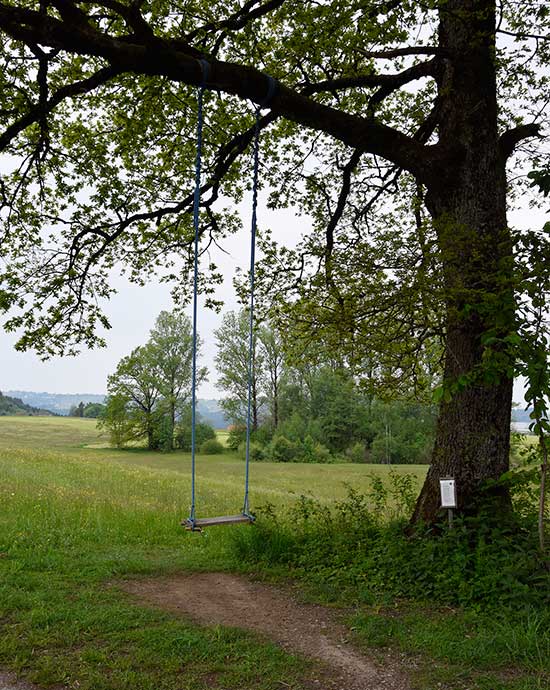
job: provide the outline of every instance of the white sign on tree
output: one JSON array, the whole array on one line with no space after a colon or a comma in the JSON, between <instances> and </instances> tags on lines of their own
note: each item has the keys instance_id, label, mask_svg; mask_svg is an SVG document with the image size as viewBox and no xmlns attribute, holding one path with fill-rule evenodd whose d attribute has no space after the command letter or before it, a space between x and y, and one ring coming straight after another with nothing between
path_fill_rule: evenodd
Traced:
<instances>
[{"instance_id":1,"label":"white sign on tree","mask_svg":"<svg viewBox=\"0 0 550 690\"><path fill-rule=\"evenodd\" d=\"M441 508L456 508L457 505L456 488L455 480L452 478L441 478L440 482Z\"/></svg>"}]
</instances>

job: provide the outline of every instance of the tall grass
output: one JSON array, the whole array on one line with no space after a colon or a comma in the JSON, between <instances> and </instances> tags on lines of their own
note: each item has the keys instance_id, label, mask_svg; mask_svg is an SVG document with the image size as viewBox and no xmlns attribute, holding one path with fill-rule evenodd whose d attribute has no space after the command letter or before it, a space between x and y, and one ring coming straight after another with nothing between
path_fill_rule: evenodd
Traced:
<instances>
[{"instance_id":1,"label":"tall grass","mask_svg":"<svg viewBox=\"0 0 550 690\"><path fill-rule=\"evenodd\" d=\"M308 585L318 598L342 604L354 604L358 610L351 623L359 638L369 646L396 647L409 653L427 652L432 658L455 668L460 664L473 683L482 671L519 669L534 675L517 686L528 688L550 681L550 575L537 549L536 511L524 511L519 517L508 520L496 519L490 509L480 517L455 521L454 529L436 533L420 529L413 535L408 534L406 517L411 510L412 482L394 472L388 487L374 477L370 491L364 496L350 488L348 499L329 506L307 499L283 513L271 508L260 516L255 530L233 534L234 549L240 559L267 568L284 567Z\"/></svg>"},{"instance_id":2,"label":"tall grass","mask_svg":"<svg viewBox=\"0 0 550 690\"><path fill-rule=\"evenodd\" d=\"M384 466L338 465L309 466L261 464L252 466L253 500L259 514L258 525L214 528L201 536L187 533L178 525L189 509L189 456L92 448L98 433L88 420L0 420L0 666L15 669L41 684L77 685L84 690L162 690L218 688L264 690L300 685L304 663L244 633L219 629L200 629L162 613L139 606L116 588L118 579L176 573L185 570L244 570L299 577L314 598L356 605L350 624L361 644L395 647L428 660L415 662L424 675L419 688L456 688L459 675L467 688L530 690L543 686L548 655L547 617L543 609L520 599L516 585L507 587L515 596L516 615L510 615L510 605L490 614L482 605L492 591L498 601L498 579L475 577L491 559L504 587L523 569L525 592L539 592L544 585L530 579L530 548L496 543L491 531L465 559L460 529L437 543L426 538L424 552L405 540L400 526L425 472L425 467L394 471ZM243 462L229 453L223 456L198 458L198 504L203 515L238 511L242 497ZM383 518L389 510L393 521L388 528Z\"/></svg>"}]
</instances>

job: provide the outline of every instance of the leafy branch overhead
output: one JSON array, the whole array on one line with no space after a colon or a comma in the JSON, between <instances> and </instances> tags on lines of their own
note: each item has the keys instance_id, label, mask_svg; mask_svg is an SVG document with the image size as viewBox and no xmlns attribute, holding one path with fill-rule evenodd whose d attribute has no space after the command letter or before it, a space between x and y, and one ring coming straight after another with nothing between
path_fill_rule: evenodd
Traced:
<instances>
[{"instance_id":1,"label":"leafy branch overhead","mask_svg":"<svg viewBox=\"0 0 550 690\"><path fill-rule=\"evenodd\" d=\"M208 10L198 5L103 2L85 3L61 0L33 5L0 4L0 29L4 35L1 151L13 158L13 175L3 180L3 206L8 209L4 250L9 255L9 238L18 233L33 256L5 273L3 303L24 309L10 324L28 331L20 346L35 346L46 354L69 346L70 339L93 343L96 320L106 324L95 301L111 292L102 271L124 259L133 280L143 281L143 265L163 269L188 249L194 97L192 88L203 80L198 58L209 60L208 89L226 96L210 99L207 174L202 190L204 236L215 242L239 222L219 208L219 194L239 199L245 189L238 171L252 134L247 100L260 105L265 99L269 74L279 83L261 127L270 127L264 161L285 161L281 170L290 180L292 167L298 165L310 140L314 153L340 157L340 144L353 148L358 160L370 153L360 176L367 182L381 158L427 184L451 174L448 155L460 157L459 147L451 153L432 137L443 114L440 100L433 100L434 84L446 78L447 51L436 42L433 19L403 3L303 3L297 8L284 2L211 3ZM535 132L532 125L503 134L503 151ZM406 25L423 27L425 45L404 45ZM24 283L40 297L25 311ZM54 306L40 289L47 286L61 297ZM338 48L333 51L333 35L340 36ZM48 260L35 251L43 246Z\"/></svg>"}]
</instances>

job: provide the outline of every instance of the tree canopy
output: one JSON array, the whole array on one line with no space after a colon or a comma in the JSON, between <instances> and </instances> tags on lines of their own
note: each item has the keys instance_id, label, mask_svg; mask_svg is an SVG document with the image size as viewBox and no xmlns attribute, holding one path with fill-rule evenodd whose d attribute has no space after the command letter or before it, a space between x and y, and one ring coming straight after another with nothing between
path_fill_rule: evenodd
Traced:
<instances>
[{"instance_id":1,"label":"tree canopy","mask_svg":"<svg viewBox=\"0 0 550 690\"><path fill-rule=\"evenodd\" d=\"M213 287L221 276L208 259L207 248L240 225L227 200L239 201L246 189L247 149L253 135L252 105L263 106L263 179L273 208L294 205L312 218L312 231L296 253L273 251L263 276L276 292L298 299L305 323L327 339L335 332L354 364L377 352L391 381L420 383L438 349L443 352L439 369L444 385L432 467L415 517L432 520L437 507L437 478L452 471L460 484L459 503L465 509L484 481L497 478L508 466L511 389L518 349L511 339L518 331L515 295L520 282L514 268L514 241L505 214L518 198L518 172L525 166L544 169L545 151L538 138L548 121L549 12L540 2L476 0L378 0L322 1L249 0L245 2L143 2L47 0L39 2L1 3L0 145L7 171L2 177L2 258L0 308L9 313L8 328L21 329L19 344L49 354L97 342L97 325L107 325L100 299L110 295L109 271L120 264L138 284L157 272L183 295L190 282L180 278L180 257L190 251L196 86L207 87L204 178L201 189L203 288L214 303ZM276 80L276 90L267 103L270 77Z\"/></svg>"}]
</instances>

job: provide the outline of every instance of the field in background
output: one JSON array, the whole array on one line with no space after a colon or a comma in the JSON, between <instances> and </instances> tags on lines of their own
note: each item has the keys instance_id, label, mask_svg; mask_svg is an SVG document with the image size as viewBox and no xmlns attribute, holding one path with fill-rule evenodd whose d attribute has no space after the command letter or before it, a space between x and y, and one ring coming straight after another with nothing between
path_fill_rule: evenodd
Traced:
<instances>
[{"instance_id":1,"label":"field in background","mask_svg":"<svg viewBox=\"0 0 550 690\"><path fill-rule=\"evenodd\" d=\"M187 533L178 523L188 514L190 488L190 456L184 453L164 454L135 449L122 451L96 447L107 440L98 436L94 420L65 418L0 418L0 669L14 670L35 683L91 690L238 690L273 690L310 688L310 664L251 634L215 626L203 629L169 614L140 606L116 587L121 579L166 575L184 570L238 571L245 567L235 554L232 536L251 527L239 525L210 529L202 535ZM502 661L483 662L497 671L478 674L480 639L490 651L494 641L480 634L471 620L455 611L414 611L399 619L384 610L369 613L374 643L395 628L396 639L402 625L403 648L413 655L417 689L528 690L545 687L520 671L502 669ZM286 507L306 495L327 503L345 498L348 485L360 492L368 491L370 474L387 479L391 469L413 474L419 487L428 467L347 464L319 465L253 463L251 467L251 501L253 508L267 504ZM229 451L222 456L197 456L198 515L238 513L242 504L244 461ZM513 638L500 643L514 646ZM420 664L418 655L428 654ZM445 642L445 654L438 649Z\"/></svg>"},{"instance_id":2,"label":"field in background","mask_svg":"<svg viewBox=\"0 0 550 690\"><path fill-rule=\"evenodd\" d=\"M3 417L0 421L0 463L7 460L6 451L11 448L21 460L13 466L9 461L1 475L15 479L19 473L27 474L23 467L31 465L30 477L24 479L36 486L51 487L62 486L74 472L73 481L83 486L92 481L97 492L104 492L105 499L131 493L131 483L123 488L116 487L118 482L126 485L130 476L134 479L137 499L141 481L148 483L154 474L156 486L161 487L165 482L169 492L159 490L155 505L170 511L188 509L190 486L190 454L178 452L167 454L136 449L121 450L93 447L107 443L106 437L100 435L93 420L71 418ZM277 506L287 505L303 494L326 502L345 498L348 484L360 492L366 491L370 485L369 474L387 476L390 468L384 465L270 463L263 462L251 464L251 501L254 506L271 503ZM197 490L200 509L206 515L239 511L242 498L244 475L244 460L235 453L227 452L221 456L197 456ZM419 486L427 470L426 466L407 466L393 468L415 475ZM225 442L227 432L218 432L221 441ZM33 450L29 453L21 454L22 449Z\"/></svg>"}]
</instances>

